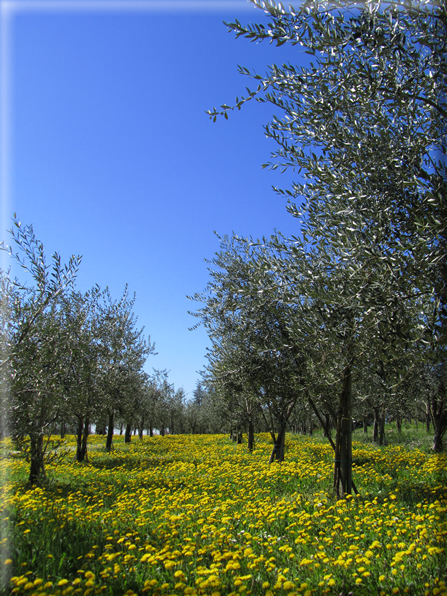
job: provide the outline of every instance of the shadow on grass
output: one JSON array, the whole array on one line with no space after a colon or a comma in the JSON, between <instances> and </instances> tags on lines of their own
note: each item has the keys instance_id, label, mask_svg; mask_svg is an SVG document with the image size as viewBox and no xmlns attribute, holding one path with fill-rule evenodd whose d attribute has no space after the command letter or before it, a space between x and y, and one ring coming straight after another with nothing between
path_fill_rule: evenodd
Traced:
<instances>
[{"instance_id":1,"label":"shadow on grass","mask_svg":"<svg viewBox=\"0 0 447 596\"><path fill-rule=\"evenodd\" d=\"M20 575L25 569L32 569L35 575L45 580L49 578L60 577L71 577L75 576L85 557L96 547L102 551L105 544L105 538L100 528L90 522L82 520L66 522L60 526L36 522L32 534L32 539L26 539L20 531L14 533L12 555L14 571Z\"/></svg>"},{"instance_id":2,"label":"shadow on grass","mask_svg":"<svg viewBox=\"0 0 447 596\"><path fill-rule=\"evenodd\" d=\"M140 470L145 467L152 468L163 467L170 464L185 463L195 463L188 459L181 459L173 457L153 457L133 459L109 456L101 459L97 458L89 460L88 465L94 468L102 470L124 469L130 471L135 471Z\"/></svg>"},{"instance_id":3,"label":"shadow on grass","mask_svg":"<svg viewBox=\"0 0 447 596\"><path fill-rule=\"evenodd\" d=\"M399 490L399 501L408 505L414 505L414 504L426 502L430 504L438 500L447 498L447 487L441 486L434 488L425 484L411 483L407 483Z\"/></svg>"}]
</instances>

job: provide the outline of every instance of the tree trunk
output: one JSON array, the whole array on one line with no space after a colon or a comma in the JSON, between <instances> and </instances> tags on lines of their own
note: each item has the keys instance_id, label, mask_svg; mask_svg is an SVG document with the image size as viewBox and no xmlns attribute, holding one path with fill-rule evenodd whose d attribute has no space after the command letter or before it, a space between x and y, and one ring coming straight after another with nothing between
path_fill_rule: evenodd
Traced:
<instances>
[{"instance_id":1,"label":"tree trunk","mask_svg":"<svg viewBox=\"0 0 447 596\"><path fill-rule=\"evenodd\" d=\"M433 442L432 447L433 451L438 452L442 451L443 447L443 437L447 429L447 409L445 408L443 394L439 397L434 397L430 399L430 411L434 432ZM445 396L445 390L443 392Z\"/></svg>"},{"instance_id":2,"label":"tree trunk","mask_svg":"<svg viewBox=\"0 0 447 596\"><path fill-rule=\"evenodd\" d=\"M61 424L60 438L63 439L65 438L66 430L66 426L65 421L62 421Z\"/></svg>"},{"instance_id":3,"label":"tree trunk","mask_svg":"<svg viewBox=\"0 0 447 596\"><path fill-rule=\"evenodd\" d=\"M380 424L379 423L380 413L380 409L379 407L375 407L373 408L374 412L374 417L373 438L373 443L377 443L379 439L379 428Z\"/></svg>"},{"instance_id":4,"label":"tree trunk","mask_svg":"<svg viewBox=\"0 0 447 596\"><path fill-rule=\"evenodd\" d=\"M123 435L123 425L121 422L120 427L119 433L121 437L122 433Z\"/></svg>"},{"instance_id":5,"label":"tree trunk","mask_svg":"<svg viewBox=\"0 0 447 596\"><path fill-rule=\"evenodd\" d=\"M435 432L433 440L432 450L436 452L441 452L443 448L443 437L447 427L447 411L444 410L442 414L434 420L434 426Z\"/></svg>"},{"instance_id":6,"label":"tree trunk","mask_svg":"<svg viewBox=\"0 0 447 596\"><path fill-rule=\"evenodd\" d=\"M311 406L317 418L324 429L326 428L325 423L322 418L319 412L310 396L308 394L308 399ZM325 433L334 452L334 459L336 459L335 456L337 449L329 433ZM353 478L351 476L351 481L352 487L355 493L355 494L359 494L354 482ZM335 462L334 464L334 469L335 467ZM335 473L335 468L334 470L334 475Z\"/></svg>"},{"instance_id":7,"label":"tree trunk","mask_svg":"<svg viewBox=\"0 0 447 596\"><path fill-rule=\"evenodd\" d=\"M106 450L110 452L112 448L113 441L114 423L114 412L109 412L108 423L108 430L106 442Z\"/></svg>"},{"instance_id":8,"label":"tree trunk","mask_svg":"<svg viewBox=\"0 0 447 596\"><path fill-rule=\"evenodd\" d=\"M386 411L385 407L383 407L379 420L379 445L381 446L385 444L385 421Z\"/></svg>"},{"instance_id":9,"label":"tree trunk","mask_svg":"<svg viewBox=\"0 0 447 596\"><path fill-rule=\"evenodd\" d=\"M402 430L402 421L399 415L396 418L396 425L398 433L401 434Z\"/></svg>"},{"instance_id":10,"label":"tree trunk","mask_svg":"<svg viewBox=\"0 0 447 596\"><path fill-rule=\"evenodd\" d=\"M331 435L331 425L330 416L327 412L325 415L325 425L323 431L323 436L329 438Z\"/></svg>"},{"instance_id":11,"label":"tree trunk","mask_svg":"<svg viewBox=\"0 0 447 596\"><path fill-rule=\"evenodd\" d=\"M252 452L254 447L254 425L252 420L250 418L248 425L248 449L251 453Z\"/></svg>"},{"instance_id":12,"label":"tree trunk","mask_svg":"<svg viewBox=\"0 0 447 596\"><path fill-rule=\"evenodd\" d=\"M30 446L31 450L30 455L30 465L29 484L33 485L39 483L45 477L43 445L43 435L37 435L39 436L30 438Z\"/></svg>"},{"instance_id":13,"label":"tree trunk","mask_svg":"<svg viewBox=\"0 0 447 596\"><path fill-rule=\"evenodd\" d=\"M426 431L428 435L430 432L430 406L429 401L427 401L426 408Z\"/></svg>"},{"instance_id":14,"label":"tree trunk","mask_svg":"<svg viewBox=\"0 0 447 596\"><path fill-rule=\"evenodd\" d=\"M275 460L280 462L284 461L285 446L286 424L285 422L281 428L279 433L274 439L274 445L269 461L269 465Z\"/></svg>"},{"instance_id":15,"label":"tree trunk","mask_svg":"<svg viewBox=\"0 0 447 596\"><path fill-rule=\"evenodd\" d=\"M83 417L81 416L77 416L78 420L78 422L76 434L76 440L77 446L76 455L77 461L83 461L80 459L81 447L82 443L83 421Z\"/></svg>"},{"instance_id":16,"label":"tree trunk","mask_svg":"<svg viewBox=\"0 0 447 596\"><path fill-rule=\"evenodd\" d=\"M364 416L363 417L363 429L364 433L367 433L368 431L368 419L366 415Z\"/></svg>"},{"instance_id":17,"label":"tree trunk","mask_svg":"<svg viewBox=\"0 0 447 596\"><path fill-rule=\"evenodd\" d=\"M337 420L337 425L336 446L334 462L334 487L339 498L352 493L352 392L352 377L349 365L344 371L343 382L343 387L340 398Z\"/></svg>"},{"instance_id":18,"label":"tree trunk","mask_svg":"<svg viewBox=\"0 0 447 596\"><path fill-rule=\"evenodd\" d=\"M83 459L87 460L88 459L87 448L88 437L90 433L89 417L86 417L86 422L84 427L84 431L82 441L82 445Z\"/></svg>"},{"instance_id":19,"label":"tree trunk","mask_svg":"<svg viewBox=\"0 0 447 596\"><path fill-rule=\"evenodd\" d=\"M144 427L145 419L143 415L141 421L139 428L139 437L141 441L143 438Z\"/></svg>"},{"instance_id":20,"label":"tree trunk","mask_svg":"<svg viewBox=\"0 0 447 596\"><path fill-rule=\"evenodd\" d=\"M87 457L87 445L89 430L89 421L88 417L78 416L78 425L76 438L77 444L76 458L78 462L83 462Z\"/></svg>"},{"instance_id":21,"label":"tree trunk","mask_svg":"<svg viewBox=\"0 0 447 596\"><path fill-rule=\"evenodd\" d=\"M310 416L309 423L309 435L312 436L313 434L313 422L311 417Z\"/></svg>"},{"instance_id":22,"label":"tree trunk","mask_svg":"<svg viewBox=\"0 0 447 596\"><path fill-rule=\"evenodd\" d=\"M125 433L124 443L130 443L131 441L131 432L132 430L131 425L129 422L126 426Z\"/></svg>"},{"instance_id":23,"label":"tree trunk","mask_svg":"<svg viewBox=\"0 0 447 596\"><path fill-rule=\"evenodd\" d=\"M160 430L160 434L163 438L165 435L165 429L164 422L161 426Z\"/></svg>"}]
</instances>

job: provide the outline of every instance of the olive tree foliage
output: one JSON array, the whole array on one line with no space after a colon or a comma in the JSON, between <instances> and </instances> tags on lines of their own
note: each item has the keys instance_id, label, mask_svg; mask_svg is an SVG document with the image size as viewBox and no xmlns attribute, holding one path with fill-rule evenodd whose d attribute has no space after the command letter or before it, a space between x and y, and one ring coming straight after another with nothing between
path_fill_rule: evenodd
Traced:
<instances>
[{"instance_id":1,"label":"olive tree foliage","mask_svg":"<svg viewBox=\"0 0 447 596\"><path fill-rule=\"evenodd\" d=\"M142 370L149 355L155 354L155 344L144 337L144 329L137 325L138 321L133 311L136 296L129 297L127 284L120 300L113 300L108 289L103 295L99 305L96 319L99 323L99 332L98 341L101 357L101 375L100 386L104 395L103 408L106 414L108 431L106 445L107 450L112 449L113 433L115 422L115 416L118 414L128 427L137 427L140 431L141 436L147 420L148 415L146 401L152 397L148 375Z\"/></svg>"},{"instance_id":2,"label":"olive tree foliage","mask_svg":"<svg viewBox=\"0 0 447 596\"><path fill-rule=\"evenodd\" d=\"M447 11L445 3L435 4L417 0L404 3L367 1L353 5L347 2L305 2L297 12L290 7L288 11L272 2L253 2L265 10L271 20L267 25L242 26L238 21L227 26L237 34L257 41L268 40L279 45L286 43L305 48L315 59L310 68L296 68L292 65L272 66L266 78L241 67L242 73L260 81L258 88L236 103L237 108L253 97L262 102L269 102L283 112L283 118L276 117L265 128L266 135L276 141L280 148L272 155L274 161L264 167L293 169L304 174L306 184L294 184L291 190L278 191L291 199L290 212L300 218L300 211L293 201L297 198L304 198L304 231L313 239L322 239L343 254L364 256L361 246L366 234L376 234L375 245L386 250L378 259L386 260L394 270L405 256L404 265L424 266L424 280L437 297L441 299L445 269L446 200L445 125L447 114L445 89L447 72ZM223 111L210 111L212 117L228 111L228 105ZM418 272L411 268L407 276Z\"/></svg>"},{"instance_id":3,"label":"olive tree foliage","mask_svg":"<svg viewBox=\"0 0 447 596\"><path fill-rule=\"evenodd\" d=\"M101 341L102 326L98 314L98 304L102 293L97 286L90 291L83 293L73 291L67 298L65 305L66 318L64 327L70 334L70 341L67 347L66 355L69 365L65 374L60 380L67 402L64 420L68 420L74 424L77 444L76 457L79 462L87 458L87 446L90 426L94 419L96 413L103 407L104 395L101 389L102 366Z\"/></svg>"},{"instance_id":4,"label":"olive tree foliage","mask_svg":"<svg viewBox=\"0 0 447 596\"><path fill-rule=\"evenodd\" d=\"M214 396L220 406L222 422L226 431L230 433L231 438L239 443L242 442L242 433L246 430L248 438L248 450L252 451L254 447L254 435L255 431L261 412L261 403L253 383L257 367L254 361L256 357L256 346L249 347L246 342L238 342L234 336L230 335L223 338L219 345L215 344L208 355L209 363L207 370L207 382L214 390Z\"/></svg>"},{"instance_id":5,"label":"olive tree foliage","mask_svg":"<svg viewBox=\"0 0 447 596\"><path fill-rule=\"evenodd\" d=\"M169 429L169 427L171 420L171 409L175 392L174 385L169 382L167 369L162 371L156 371L157 383L159 398L156 403L156 419L158 428L160 435L164 436Z\"/></svg>"},{"instance_id":6,"label":"olive tree foliage","mask_svg":"<svg viewBox=\"0 0 447 596\"><path fill-rule=\"evenodd\" d=\"M211 279L205 292L193 297L204 305L195 314L207 329L213 344L209 357L210 361L209 371L221 397L249 419L254 410L259 411L272 435L274 447L270 461L284 459L284 439L288 422L298 402L303 410L307 402L324 427L323 419L329 417L336 428L334 484L339 493L350 492L353 486L350 462L351 448L352 375L361 365L367 342L372 343L371 322L355 295L356 286L347 283L344 268L327 262L321 255L307 254L300 248L284 247L284 241L275 237L262 243L223 241L222 250L212 262ZM330 302L331 292L344 296L344 304Z\"/></svg>"},{"instance_id":7,"label":"olive tree foliage","mask_svg":"<svg viewBox=\"0 0 447 596\"><path fill-rule=\"evenodd\" d=\"M72 256L67 265L62 265L60 257L56 252L52 257L50 265L47 260L42 243L36 239L32 226L23 226L15 215L10 233L18 251L1 243L0 248L7 251L27 273L34 285L21 284L17 279L10 280L8 274L2 272L2 320L3 348L1 356L2 391L2 404L6 411L2 413L8 421L9 431L13 438L19 441L29 436L30 475L29 480L32 484L45 475L44 459L49 439L49 430L66 406L65 395L59 380L67 373L68 362L66 356L70 340L70 332L64 324L63 300L74 282L81 258ZM5 385L8 389L7 396L3 395Z\"/></svg>"},{"instance_id":8,"label":"olive tree foliage","mask_svg":"<svg viewBox=\"0 0 447 596\"><path fill-rule=\"evenodd\" d=\"M147 380L144 386L145 395L143 413L144 411L145 423L145 427L148 433L152 437L154 434L154 430L159 427L158 420L158 413L161 407L161 403L163 399L162 389L160 385L160 381L167 373L164 371L154 370L154 372Z\"/></svg>"},{"instance_id":9,"label":"olive tree foliage","mask_svg":"<svg viewBox=\"0 0 447 596\"><path fill-rule=\"evenodd\" d=\"M77 459L82 462L87 456L87 446L90 425L94 422L100 427L107 428L106 450L110 450L112 446L115 416L118 415L126 427L126 439L129 440L131 428L140 427L144 422L147 376L143 369L147 357L154 352L154 344L144 338L144 328L139 328L133 309L135 297L129 298L127 285L120 299L114 300L107 288L101 291L97 286L85 294L72 293L67 306L71 319L72 336L70 351L72 361L69 373L63 381L68 398L68 420L75 422L77 445Z\"/></svg>"},{"instance_id":10,"label":"olive tree foliage","mask_svg":"<svg viewBox=\"0 0 447 596\"><path fill-rule=\"evenodd\" d=\"M191 399L185 402L184 415L184 420L185 432L192 434L201 434L205 433L210 419L209 413L206 409L208 393L204 385L203 380L198 380Z\"/></svg>"},{"instance_id":11,"label":"olive tree foliage","mask_svg":"<svg viewBox=\"0 0 447 596\"><path fill-rule=\"evenodd\" d=\"M90 424L112 415L117 411L128 419L139 406L146 376L142 369L147 357L153 351L155 346L145 339L133 313L134 298L130 299L126 288L121 298L115 302L107 289L102 291L96 286L83 294L72 287L81 258L72 257L67 266L62 266L58 254L52 256L52 265L48 265L42 243L35 238L32 226L23 227L15 218L12 236L21 251L11 254L29 274L32 284L28 287L2 273L2 299L1 324L3 348L1 365L2 381L2 408L9 420L9 429L14 439L22 445L28 444L31 464L29 480L32 485L45 477L45 455L56 425L74 427L77 441L76 457L79 462L86 459ZM9 391L6 400L4 388L7 383Z\"/></svg>"},{"instance_id":12,"label":"olive tree foliage","mask_svg":"<svg viewBox=\"0 0 447 596\"><path fill-rule=\"evenodd\" d=\"M207 382L207 376L205 371L201 371L202 378L197 382L191 399L185 399L184 408L184 421L183 428L185 433L194 434L216 434L223 433L228 431L227 418L227 412L225 404L217 397L215 388Z\"/></svg>"},{"instance_id":13,"label":"olive tree foliage","mask_svg":"<svg viewBox=\"0 0 447 596\"><path fill-rule=\"evenodd\" d=\"M182 387L176 390L173 383L169 383L168 374L170 373L166 370L154 370L154 374L150 378L150 385L152 388L152 401L146 402L150 410L150 434L153 435L154 425L158 430L163 437L166 433L173 434L182 434L185 430L186 426L185 415L185 408L186 394Z\"/></svg>"},{"instance_id":14,"label":"olive tree foliage","mask_svg":"<svg viewBox=\"0 0 447 596\"><path fill-rule=\"evenodd\" d=\"M231 438L241 444L243 431L248 431L248 449L252 451L254 444L254 436L256 415L259 410L259 401L248 376L253 368L249 370L247 364L256 348L250 350L241 337L241 334L230 333L222 335L218 341L214 341L212 347L207 356L209 361L208 365L203 373L204 381L212 391L212 398L217 408L221 422L221 430L229 433ZM226 317L235 321L236 317L228 312Z\"/></svg>"},{"instance_id":15,"label":"olive tree foliage","mask_svg":"<svg viewBox=\"0 0 447 596\"><path fill-rule=\"evenodd\" d=\"M274 265L268 258L271 248L254 247L224 238L221 243L222 250L212 262L211 277L205 292L194 295L192 299L204 305L193 313L205 327L213 344L208 355L207 382L215 388L217 398L225 401L228 420L236 431L241 431L243 426L248 429L249 448L253 447L254 420L260 416L271 433L274 445L271 459L284 460L284 442L287 423L296 405L302 397L305 390L306 368L308 359L304 352L312 347L306 343L310 337L303 332L300 344L293 341L290 334L289 321L294 320L298 311L306 312L308 306L304 300L301 304L291 303L279 290L280 279Z\"/></svg>"},{"instance_id":16,"label":"olive tree foliage","mask_svg":"<svg viewBox=\"0 0 447 596\"><path fill-rule=\"evenodd\" d=\"M314 56L310 66L297 68L290 64L272 66L264 77L241 67L239 71L260 83L232 107L225 105L208 113L214 119L254 98L271 104L281 112L265 128L266 135L279 145L268 168L293 169L303 175L304 182L276 192L288 197L290 213L301 220L304 241L289 242L290 254L311 248L322 266L325 309L331 310L327 323L346 330L344 341L353 361L366 352L369 344L358 340L373 335L373 344L385 356L376 368L385 366L389 378L396 376L396 363L411 345L429 345L439 362L445 354L446 280L446 143L445 139L447 14L445 3L434 5L420 0L399 3L368 1L353 5L347 2L317 2L306 2L297 10L268 2L253 2L267 13L269 23L244 26L238 22L227 24L232 31L253 41L267 40L278 45L288 43ZM343 377L348 397L353 364L345 359ZM444 418L445 396L437 400L443 402L434 415ZM346 396L342 420L352 416ZM438 450L443 438L435 435L434 446ZM389 374L390 362L395 368Z\"/></svg>"},{"instance_id":17,"label":"olive tree foliage","mask_svg":"<svg viewBox=\"0 0 447 596\"><path fill-rule=\"evenodd\" d=\"M139 430L140 437L142 437L144 428L152 438L156 429L163 437L166 433L173 434L181 434L187 430L188 424L185 411L186 405L186 394L182 387L176 390L173 384L169 382L169 371L165 370L154 369L152 375L145 375L140 392L135 395L136 399L133 406L134 418L137 422L135 425Z\"/></svg>"}]
</instances>

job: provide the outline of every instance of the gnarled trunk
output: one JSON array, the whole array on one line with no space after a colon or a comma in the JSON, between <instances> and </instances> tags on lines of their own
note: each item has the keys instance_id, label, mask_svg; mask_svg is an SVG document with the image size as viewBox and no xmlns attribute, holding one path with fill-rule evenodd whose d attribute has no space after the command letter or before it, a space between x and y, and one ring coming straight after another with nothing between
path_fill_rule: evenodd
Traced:
<instances>
[{"instance_id":1,"label":"gnarled trunk","mask_svg":"<svg viewBox=\"0 0 447 596\"><path fill-rule=\"evenodd\" d=\"M132 430L131 425L129 422L126 426L124 442L126 443L130 443L131 441L131 432Z\"/></svg>"},{"instance_id":2,"label":"gnarled trunk","mask_svg":"<svg viewBox=\"0 0 447 596\"><path fill-rule=\"evenodd\" d=\"M109 451L112 449L113 438L114 426L114 412L112 411L113 412L109 412L108 421L108 429L106 443L106 450Z\"/></svg>"},{"instance_id":3,"label":"gnarled trunk","mask_svg":"<svg viewBox=\"0 0 447 596\"><path fill-rule=\"evenodd\" d=\"M252 452L254 447L254 425L252 420L250 418L248 425L248 449L251 453Z\"/></svg>"},{"instance_id":4,"label":"gnarled trunk","mask_svg":"<svg viewBox=\"0 0 447 596\"><path fill-rule=\"evenodd\" d=\"M284 461L285 446L286 424L287 423L283 423L279 432L278 435L271 433L273 437L274 442L274 446L269 460L269 465L275 460L280 462Z\"/></svg>"},{"instance_id":5,"label":"gnarled trunk","mask_svg":"<svg viewBox=\"0 0 447 596\"><path fill-rule=\"evenodd\" d=\"M326 413L325 416L325 423L323 429L323 436L329 438L331 435L331 425L330 414Z\"/></svg>"},{"instance_id":6,"label":"gnarled trunk","mask_svg":"<svg viewBox=\"0 0 447 596\"><path fill-rule=\"evenodd\" d=\"M84 419L84 416L77 416L78 420L78 424L76 437L77 445L76 457L78 462L82 462L87 459L87 446L89 431L89 418L87 415Z\"/></svg>"},{"instance_id":7,"label":"gnarled trunk","mask_svg":"<svg viewBox=\"0 0 447 596\"><path fill-rule=\"evenodd\" d=\"M445 408L444 399L436 397L430 400L430 410L434 431L433 442L432 447L433 451L438 452L442 451L443 447L443 437L447 429L447 409Z\"/></svg>"},{"instance_id":8,"label":"gnarled trunk","mask_svg":"<svg viewBox=\"0 0 447 596\"><path fill-rule=\"evenodd\" d=\"M380 445L384 445L384 436L385 414L385 409L383 405L373 407L374 413L374 420L373 441Z\"/></svg>"},{"instance_id":9,"label":"gnarled trunk","mask_svg":"<svg viewBox=\"0 0 447 596\"><path fill-rule=\"evenodd\" d=\"M443 437L445 433L447 426L447 413L445 410L442 416L436 419L434 425L435 429L435 433L433 439L432 449L436 452L441 452L443 449Z\"/></svg>"},{"instance_id":10,"label":"gnarled trunk","mask_svg":"<svg viewBox=\"0 0 447 596\"><path fill-rule=\"evenodd\" d=\"M335 447L334 470L334 487L338 497L342 497L346 494L351 494L352 490L352 377L349 365L344 371L343 380L343 386L340 398L337 419L337 431Z\"/></svg>"},{"instance_id":11,"label":"gnarled trunk","mask_svg":"<svg viewBox=\"0 0 447 596\"><path fill-rule=\"evenodd\" d=\"M430 432L430 421L431 423L430 416L430 407L428 402L427 401L426 408L426 431L428 435Z\"/></svg>"},{"instance_id":12,"label":"gnarled trunk","mask_svg":"<svg viewBox=\"0 0 447 596\"><path fill-rule=\"evenodd\" d=\"M30 465L29 484L33 485L38 484L41 480L45 478L44 458L43 441L43 435L39 435L36 437L30 437Z\"/></svg>"},{"instance_id":13,"label":"gnarled trunk","mask_svg":"<svg viewBox=\"0 0 447 596\"><path fill-rule=\"evenodd\" d=\"M385 440L385 422L386 410L384 406L383 408L380 416L379 423L379 445L384 445L386 441Z\"/></svg>"},{"instance_id":14,"label":"gnarled trunk","mask_svg":"<svg viewBox=\"0 0 447 596\"><path fill-rule=\"evenodd\" d=\"M144 426L145 420L144 416L142 416L139 428L139 432L138 432L140 440L144 439L143 438Z\"/></svg>"}]
</instances>

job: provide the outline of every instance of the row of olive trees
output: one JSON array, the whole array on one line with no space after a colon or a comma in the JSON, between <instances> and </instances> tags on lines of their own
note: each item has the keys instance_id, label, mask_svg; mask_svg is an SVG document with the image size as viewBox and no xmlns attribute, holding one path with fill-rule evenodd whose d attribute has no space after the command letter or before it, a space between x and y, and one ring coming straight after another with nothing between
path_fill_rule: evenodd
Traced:
<instances>
[{"instance_id":1,"label":"row of olive trees","mask_svg":"<svg viewBox=\"0 0 447 596\"><path fill-rule=\"evenodd\" d=\"M134 402L133 411L133 416L127 424L123 418L118 418L118 426L121 428L125 427L128 434L125 440L129 440L131 429L142 438L144 429L150 437L157 433L163 436L167 434L202 434L227 432L231 426L228 422L227 412L223 409L220 401L215 399L214 391L198 381L191 398L187 397L183 387L177 390L169 383L166 371L157 371L150 379L148 387L150 399L144 394L140 395L140 399Z\"/></svg>"},{"instance_id":2,"label":"row of olive trees","mask_svg":"<svg viewBox=\"0 0 447 596\"><path fill-rule=\"evenodd\" d=\"M154 345L145 339L133 312L134 298L129 298L127 286L120 300L114 300L107 289L102 292L97 286L85 293L75 291L74 282L80 262L80 257L72 257L67 266L62 266L58 253L52 256L51 265L47 262L42 243L36 239L32 226L22 226L15 216L11 234L19 252L1 245L26 270L31 282L27 285L9 277L9 272L2 272L2 347L1 362L2 384L2 419L8 423L2 427L18 442L29 446L30 470L29 480L32 484L45 475L44 460L54 425L69 426L75 430L77 445L76 456L79 462L86 458L89 430L92 423L106 417L109 428L107 448L112 446L114 418L117 414L130 425L135 411L141 412L140 404L150 408L160 390L142 369L147 357L154 352Z\"/></svg>"},{"instance_id":3,"label":"row of olive trees","mask_svg":"<svg viewBox=\"0 0 447 596\"><path fill-rule=\"evenodd\" d=\"M269 16L269 23L244 26L237 22L227 26L239 36L305 48L315 61L310 67L272 66L265 77L241 68L241 72L258 82L258 87L231 107L224 105L208 113L213 119L254 99L272 104L279 113L264 130L279 146L269 167L301 171L306 181L280 193L288 198L290 213L301 221L301 237L288 239L278 235L262 242L224 241L206 291L194 297L205 305L195 313L208 330L213 344L209 372L227 400L237 395L248 415L257 403L270 426L275 445L272 455L282 457L285 427L297 404L310 407L322 424L329 415L336 429L334 447L334 486L339 494L349 493L353 487L351 433L354 402L369 402L370 409L383 412L384 406L399 410L412 393L405 388L420 370L432 380L418 392L428 403L435 429L434 449L440 450L447 423L445 374L447 259L446 145L445 140L447 61L447 9L444 2L434 6L419 0L396 3L364 2L353 11L349 2L308 1L298 9L253 0Z\"/></svg>"},{"instance_id":4,"label":"row of olive trees","mask_svg":"<svg viewBox=\"0 0 447 596\"><path fill-rule=\"evenodd\" d=\"M270 430L275 445L271 458L283 458L285 429L296 424L296 411L315 417L321 426L339 428L340 400L345 400L343 370L349 365L350 410L344 417L358 419L373 412L377 427L386 412L397 419L425 409L426 401L440 395L442 384L436 366L430 366L427 352L389 338L384 348L383 337L361 312L361 304L355 316L347 309L331 309L325 301L324 284L304 301L286 296L290 289L291 273L283 267L275 272L262 269L266 259L277 258L270 247L250 246L224 240L222 250L213 261L215 267L206 293L197 295L196 299L207 304L197 314L208 329L213 345L209 354L208 383L214 387L229 417L231 411L248 432L250 449L253 433L253 421L261 419ZM408 305L401 304L400 319L410 325ZM430 383L421 382L422 372L431 379ZM304 271L300 283L301 290L305 281ZM345 424L346 432L350 433L351 425Z\"/></svg>"}]
</instances>

